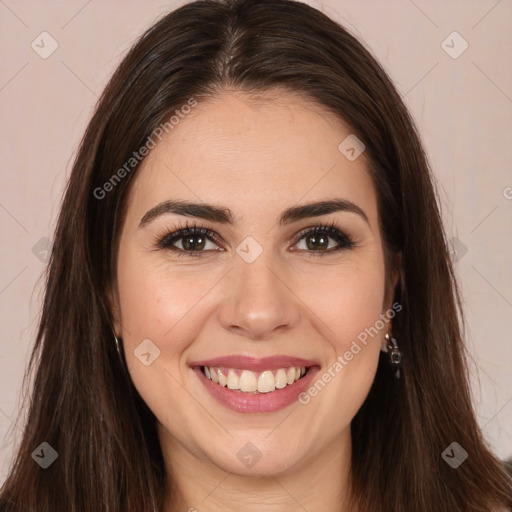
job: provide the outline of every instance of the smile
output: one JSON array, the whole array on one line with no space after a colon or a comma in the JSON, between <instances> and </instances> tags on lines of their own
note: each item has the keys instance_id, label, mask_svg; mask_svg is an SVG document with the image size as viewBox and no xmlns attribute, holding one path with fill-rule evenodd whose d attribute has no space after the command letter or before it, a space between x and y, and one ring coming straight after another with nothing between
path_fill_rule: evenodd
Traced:
<instances>
[{"instance_id":1,"label":"smile","mask_svg":"<svg viewBox=\"0 0 512 512\"><path fill-rule=\"evenodd\" d=\"M225 356L219 358L195 362L190 365L210 395L219 403L227 408L240 413L270 413L284 408L298 401L298 396L309 387L315 374L320 370L320 365L316 362L294 357L282 356L273 356L260 359L244 356Z\"/></svg>"}]
</instances>

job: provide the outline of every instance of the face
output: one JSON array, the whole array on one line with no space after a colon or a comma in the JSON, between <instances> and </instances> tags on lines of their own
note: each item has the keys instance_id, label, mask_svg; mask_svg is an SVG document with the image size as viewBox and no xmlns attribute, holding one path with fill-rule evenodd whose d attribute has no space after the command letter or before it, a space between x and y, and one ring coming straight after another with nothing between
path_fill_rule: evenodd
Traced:
<instances>
[{"instance_id":1,"label":"face","mask_svg":"<svg viewBox=\"0 0 512 512\"><path fill-rule=\"evenodd\" d=\"M236 474L278 474L292 470L338 443L350 440L350 422L364 401L375 376L386 320L384 251L380 232L375 188L368 172L366 154L350 159L337 147L351 132L335 117L297 95L277 91L257 102L240 92L230 92L198 104L147 156L130 190L119 243L116 286L112 298L116 334L122 335L129 372L136 388L157 418L160 440L165 449ZM253 456L260 457L254 468L248 461ZM317 208L303 208L318 202Z\"/></svg>"}]
</instances>

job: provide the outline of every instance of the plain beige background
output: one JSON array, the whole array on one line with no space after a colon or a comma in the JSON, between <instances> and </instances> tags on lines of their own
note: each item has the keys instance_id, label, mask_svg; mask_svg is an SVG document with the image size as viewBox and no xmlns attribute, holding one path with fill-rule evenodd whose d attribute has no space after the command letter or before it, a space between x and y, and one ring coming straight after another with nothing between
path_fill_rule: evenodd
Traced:
<instances>
[{"instance_id":1,"label":"plain beige background","mask_svg":"<svg viewBox=\"0 0 512 512\"><path fill-rule=\"evenodd\" d=\"M393 79L416 120L437 179L447 233L453 245L457 271L461 281L468 324L467 343L473 362L473 388L479 422L489 442L501 458L512 457L512 339L512 96L512 3L508 0L437 1L310 0L311 4L338 20L371 49ZM0 332L0 482L5 479L8 461L22 432L22 422L16 423L22 378L37 325L48 241L52 235L64 187L78 145L95 104L113 70L137 36L155 20L181 3L169 1L44 1L0 0L0 45L2 52L0 75L1 146L0 189ZM59 46L47 57L54 44Z\"/></svg>"}]
</instances>

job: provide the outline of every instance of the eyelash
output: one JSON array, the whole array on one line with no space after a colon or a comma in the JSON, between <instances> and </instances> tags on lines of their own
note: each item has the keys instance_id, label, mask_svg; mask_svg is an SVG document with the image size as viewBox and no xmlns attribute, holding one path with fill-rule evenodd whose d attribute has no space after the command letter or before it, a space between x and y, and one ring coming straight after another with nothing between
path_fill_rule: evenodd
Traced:
<instances>
[{"instance_id":1,"label":"eyelash","mask_svg":"<svg viewBox=\"0 0 512 512\"><path fill-rule=\"evenodd\" d=\"M211 230L202 226L191 225L186 221L185 226L174 231L168 232L162 236L156 237L155 244L158 249L170 250L180 257L199 257L203 254L210 251L187 251L174 246L173 243L186 236L199 234L204 235L211 241L219 245L222 245L219 237ZM348 235L341 231L333 220L329 225L323 224L302 230L295 238L294 246L308 235L315 235L319 233L325 234L332 238L341 245L334 248L321 251L303 250L299 252L307 252L316 257L340 251L355 248L355 241Z\"/></svg>"}]
</instances>

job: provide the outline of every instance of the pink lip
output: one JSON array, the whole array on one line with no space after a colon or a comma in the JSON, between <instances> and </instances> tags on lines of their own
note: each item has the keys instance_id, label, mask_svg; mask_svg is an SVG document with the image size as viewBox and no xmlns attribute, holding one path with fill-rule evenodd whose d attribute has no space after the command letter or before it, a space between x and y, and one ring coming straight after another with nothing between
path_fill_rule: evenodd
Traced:
<instances>
[{"instance_id":1,"label":"pink lip","mask_svg":"<svg viewBox=\"0 0 512 512\"><path fill-rule=\"evenodd\" d=\"M216 367L224 367L236 369L244 369L256 372L261 372L267 370L273 370L281 368L296 367L311 367L319 364L314 361L281 355L262 358L256 358L240 355L231 355L229 356L223 356L212 359L194 362L189 365L192 367L199 367L203 366Z\"/></svg>"},{"instance_id":2,"label":"pink lip","mask_svg":"<svg viewBox=\"0 0 512 512\"><path fill-rule=\"evenodd\" d=\"M315 376L320 370L319 366L309 367L308 371L305 376L292 384L269 393L247 393L227 388L213 382L204 375L201 369L203 365L192 368L205 387L208 391L219 403L232 410L239 413L253 414L258 413L270 413L284 408L298 401L298 397L309 388Z\"/></svg>"}]
</instances>

